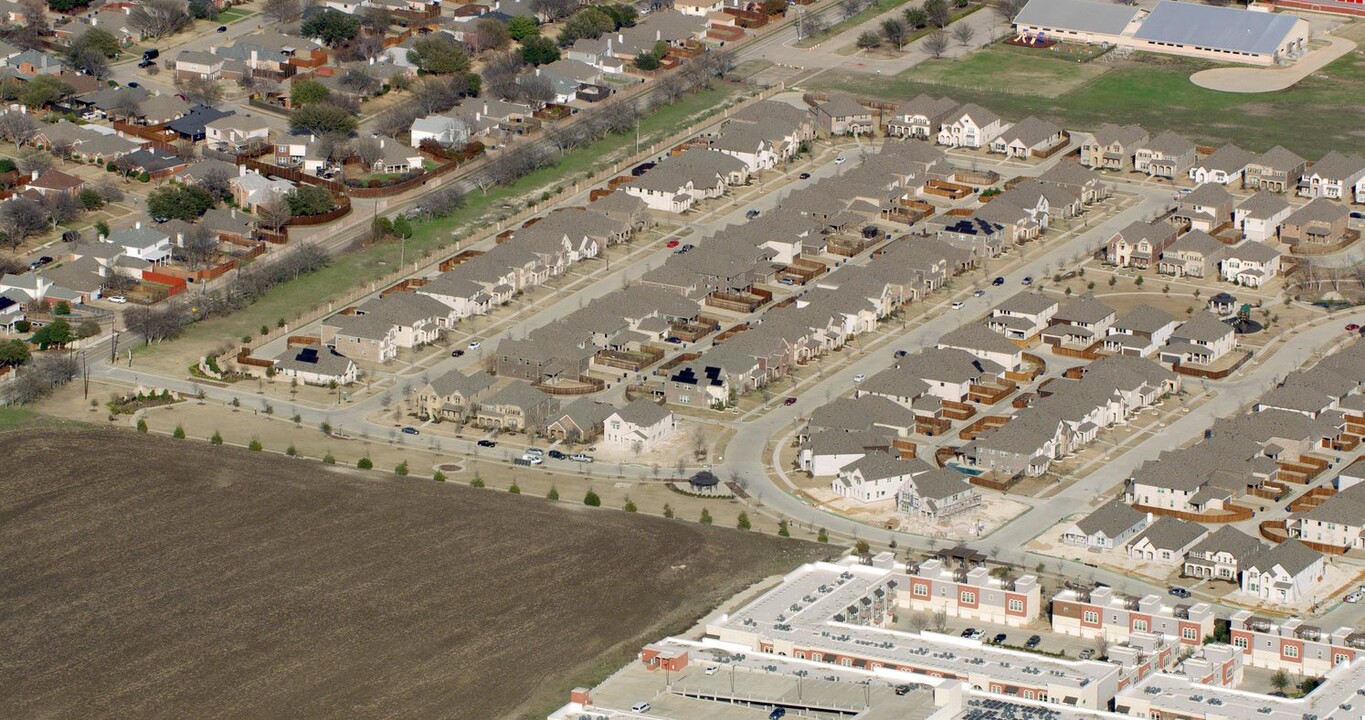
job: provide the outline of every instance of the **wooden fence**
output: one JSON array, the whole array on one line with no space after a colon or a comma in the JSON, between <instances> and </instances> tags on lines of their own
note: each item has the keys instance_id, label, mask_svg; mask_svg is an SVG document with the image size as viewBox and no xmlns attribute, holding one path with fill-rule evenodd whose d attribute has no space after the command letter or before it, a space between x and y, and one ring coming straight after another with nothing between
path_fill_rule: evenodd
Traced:
<instances>
[{"instance_id":1,"label":"wooden fence","mask_svg":"<svg viewBox=\"0 0 1365 720\"><path fill-rule=\"evenodd\" d=\"M1254 514L1250 509L1239 505L1229 504L1225 506L1226 510L1222 512L1194 513L1138 504L1134 504L1133 508L1141 512L1172 517L1195 522L1218 524L1240 522L1251 519Z\"/></svg>"}]
</instances>

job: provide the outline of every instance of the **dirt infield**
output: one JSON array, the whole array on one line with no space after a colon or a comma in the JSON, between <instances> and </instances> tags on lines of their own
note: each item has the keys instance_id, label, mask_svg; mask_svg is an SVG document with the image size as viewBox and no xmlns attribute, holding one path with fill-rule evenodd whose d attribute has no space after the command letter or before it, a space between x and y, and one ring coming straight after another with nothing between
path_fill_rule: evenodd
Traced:
<instances>
[{"instance_id":1,"label":"dirt infield","mask_svg":"<svg viewBox=\"0 0 1365 720\"><path fill-rule=\"evenodd\" d=\"M0 546L6 548L0 563L0 696L6 717L387 718L491 718L530 714L566 701L568 687L601 678L660 633L681 630L712 606L751 582L830 552L831 548L613 511L597 510L375 472L365 473L267 455L117 431L43 428L0 434Z\"/></svg>"}]
</instances>

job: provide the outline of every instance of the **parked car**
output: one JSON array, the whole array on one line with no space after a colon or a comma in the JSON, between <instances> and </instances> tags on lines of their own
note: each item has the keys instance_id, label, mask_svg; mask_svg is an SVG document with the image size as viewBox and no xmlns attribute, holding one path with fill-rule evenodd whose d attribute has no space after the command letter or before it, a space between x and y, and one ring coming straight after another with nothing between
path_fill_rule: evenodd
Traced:
<instances>
[{"instance_id":1,"label":"parked car","mask_svg":"<svg viewBox=\"0 0 1365 720\"><path fill-rule=\"evenodd\" d=\"M543 464L544 460L541 456L528 453L524 453L521 458L524 461L532 465L538 465Z\"/></svg>"},{"instance_id":2,"label":"parked car","mask_svg":"<svg viewBox=\"0 0 1365 720\"><path fill-rule=\"evenodd\" d=\"M973 291L973 297L977 297L977 298L981 297L985 295L985 291L981 289Z\"/></svg>"},{"instance_id":3,"label":"parked car","mask_svg":"<svg viewBox=\"0 0 1365 720\"><path fill-rule=\"evenodd\" d=\"M589 455L581 453L576 453L570 457L570 460L577 462L592 463L593 461L593 457Z\"/></svg>"},{"instance_id":4,"label":"parked car","mask_svg":"<svg viewBox=\"0 0 1365 720\"><path fill-rule=\"evenodd\" d=\"M469 342L467 346L470 351L478 349L481 345L480 341L477 340Z\"/></svg>"},{"instance_id":5,"label":"parked car","mask_svg":"<svg viewBox=\"0 0 1365 720\"><path fill-rule=\"evenodd\" d=\"M631 707L631 711L634 712L640 713L648 711L652 706L647 702L640 702L635 704Z\"/></svg>"},{"instance_id":6,"label":"parked car","mask_svg":"<svg viewBox=\"0 0 1365 720\"><path fill-rule=\"evenodd\" d=\"M799 179L804 180L809 179L812 175L808 172L803 172L798 175Z\"/></svg>"},{"instance_id":7,"label":"parked car","mask_svg":"<svg viewBox=\"0 0 1365 720\"><path fill-rule=\"evenodd\" d=\"M123 296L111 296L106 298L109 302L117 304L127 304L127 299Z\"/></svg>"},{"instance_id":8,"label":"parked car","mask_svg":"<svg viewBox=\"0 0 1365 720\"><path fill-rule=\"evenodd\" d=\"M908 355L908 351L903 349L895 351L894 356L896 358L903 358Z\"/></svg>"},{"instance_id":9,"label":"parked car","mask_svg":"<svg viewBox=\"0 0 1365 720\"><path fill-rule=\"evenodd\" d=\"M401 429L402 434L413 435L418 435L421 433L416 427L406 426Z\"/></svg>"},{"instance_id":10,"label":"parked car","mask_svg":"<svg viewBox=\"0 0 1365 720\"><path fill-rule=\"evenodd\" d=\"M995 286L1000 286L1005 283L1005 279L1001 276L997 276L992 283Z\"/></svg>"},{"instance_id":11,"label":"parked car","mask_svg":"<svg viewBox=\"0 0 1365 720\"><path fill-rule=\"evenodd\" d=\"M137 65L137 67L142 68L147 68L153 65L157 65L155 61L147 59L142 59Z\"/></svg>"},{"instance_id":12,"label":"parked car","mask_svg":"<svg viewBox=\"0 0 1365 720\"><path fill-rule=\"evenodd\" d=\"M708 676L716 674L719 670L719 666L713 665L705 667L704 674Z\"/></svg>"},{"instance_id":13,"label":"parked car","mask_svg":"<svg viewBox=\"0 0 1365 720\"><path fill-rule=\"evenodd\" d=\"M1168 589L1168 593L1171 595L1182 599L1191 597L1191 592L1186 588L1178 586L1173 586Z\"/></svg>"},{"instance_id":14,"label":"parked car","mask_svg":"<svg viewBox=\"0 0 1365 720\"><path fill-rule=\"evenodd\" d=\"M675 344L682 344L683 340L680 338L675 336L671 336L666 338L665 342Z\"/></svg>"},{"instance_id":15,"label":"parked car","mask_svg":"<svg viewBox=\"0 0 1365 720\"><path fill-rule=\"evenodd\" d=\"M1354 332L1359 330L1361 326L1355 323L1345 325L1345 330L1349 332Z\"/></svg>"},{"instance_id":16,"label":"parked car","mask_svg":"<svg viewBox=\"0 0 1365 720\"><path fill-rule=\"evenodd\" d=\"M992 638L992 643L996 645L1003 645L1007 639L1007 635L1004 633L998 633Z\"/></svg>"},{"instance_id":17,"label":"parked car","mask_svg":"<svg viewBox=\"0 0 1365 720\"><path fill-rule=\"evenodd\" d=\"M528 448L525 452L525 454L540 457L544 455L544 451L538 448Z\"/></svg>"},{"instance_id":18,"label":"parked car","mask_svg":"<svg viewBox=\"0 0 1365 720\"><path fill-rule=\"evenodd\" d=\"M963 630L960 637L966 638L970 638L974 634L978 632L975 628L970 628L970 627Z\"/></svg>"},{"instance_id":19,"label":"parked car","mask_svg":"<svg viewBox=\"0 0 1365 720\"><path fill-rule=\"evenodd\" d=\"M1020 282L1025 286L1031 286L1033 283L1033 279L1031 276L1027 276Z\"/></svg>"},{"instance_id":20,"label":"parked car","mask_svg":"<svg viewBox=\"0 0 1365 720\"><path fill-rule=\"evenodd\" d=\"M786 715L786 708L782 707L775 707L768 716L769 720L779 720Z\"/></svg>"},{"instance_id":21,"label":"parked car","mask_svg":"<svg viewBox=\"0 0 1365 720\"><path fill-rule=\"evenodd\" d=\"M142 57L145 60L150 60L155 59L159 57L159 50L155 48L144 50Z\"/></svg>"},{"instance_id":22,"label":"parked car","mask_svg":"<svg viewBox=\"0 0 1365 720\"><path fill-rule=\"evenodd\" d=\"M684 244L681 249L684 251L691 251L689 250L695 249L695 245L688 243L690 244Z\"/></svg>"},{"instance_id":23,"label":"parked car","mask_svg":"<svg viewBox=\"0 0 1365 720\"><path fill-rule=\"evenodd\" d=\"M681 243L677 240L671 240L666 243L666 247L671 249L672 248L677 248Z\"/></svg>"},{"instance_id":24,"label":"parked car","mask_svg":"<svg viewBox=\"0 0 1365 720\"><path fill-rule=\"evenodd\" d=\"M784 401L784 406L789 406L793 405L797 402L798 398L796 397L787 397Z\"/></svg>"},{"instance_id":25,"label":"parked car","mask_svg":"<svg viewBox=\"0 0 1365 720\"><path fill-rule=\"evenodd\" d=\"M845 162L845 158L842 154L836 157L835 162L836 166L842 164Z\"/></svg>"},{"instance_id":26,"label":"parked car","mask_svg":"<svg viewBox=\"0 0 1365 720\"><path fill-rule=\"evenodd\" d=\"M854 376L854 383L860 383L866 379L866 375L861 373Z\"/></svg>"},{"instance_id":27,"label":"parked car","mask_svg":"<svg viewBox=\"0 0 1365 720\"><path fill-rule=\"evenodd\" d=\"M553 449L548 452L548 456L553 459L564 459L567 457L566 454L558 450Z\"/></svg>"},{"instance_id":28,"label":"parked car","mask_svg":"<svg viewBox=\"0 0 1365 720\"><path fill-rule=\"evenodd\" d=\"M759 210L755 209L751 209L746 212L746 219L753 219L757 217L761 214Z\"/></svg>"},{"instance_id":29,"label":"parked car","mask_svg":"<svg viewBox=\"0 0 1365 720\"><path fill-rule=\"evenodd\" d=\"M1365 212L1358 211L1354 211L1350 213L1350 217L1354 219L1365 219Z\"/></svg>"},{"instance_id":30,"label":"parked car","mask_svg":"<svg viewBox=\"0 0 1365 720\"><path fill-rule=\"evenodd\" d=\"M983 640L985 636L984 631L972 629L971 633L965 637L971 640Z\"/></svg>"},{"instance_id":31,"label":"parked car","mask_svg":"<svg viewBox=\"0 0 1365 720\"><path fill-rule=\"evenodd\" d=\"M1344 598L1345 602L1350 603L1358 603L1362 596L1362 594L1360 591L1356 591L1349 594Z\"/></svg>"},{"instance_id":32,"label":"parked car","mask_svg":"<svg viewBox=\"0 0 1365 720\"><path fill-rule=\"evenodd\" d=\"M1094 658L1095 654L1095 650L1088 648L1083 650L1079 654L1079 659L1084 660L1090 660Z\"/></svg>"},{"instance_id":33,"label":"parked car","mask_svg":"<svg viewBox=\"0 0 1365 720\"><path fill-rule=\"evenodd\" d=\"M785 277L778 280L779 284L787 286L795 286L795 281L791 278Z\"/></svg>"},{"instance_id":34,"label":"parked car","mask_svg":"<svg viewBox=\"0 0 1365 720\"><path fill-rule=\"evenodd\" d=\"M136 89L140 87L139 83L135 82L127 82L127 87Z\"/></svg>"},{"instance_id":35,"label":"parked car","mask_svg":"<svg viewBox=\"0 0 1365 720\"><path fill-rule=\"evenodd\" d=\"M221 33L225 33L228 29L226 25L221 25L217 27L216 32Z\"/></svg>"},{"instance_id":36,"label":"parked car","mask_svg":"<svg viewBox=\"0 0 1365 720\"><path fill-rule=\"evenodd\" d=\"M465 351L461 349L456 349L451 351L451 357L462 357L465 353Z\"/></svg>"},{"instance_id":37,"label":"parked car","mask_svg":"<svg viewBox=\"0 0 1365 720\"><path fill-rule=\"evenodd\" d=\"M476 442L479 447L491 448L496 447L496 442L487 439L483 439Z\"/></svg>"},{"instance_id":38,"label":"parked car","mask_svg":"<svg viewBox=\"0 0 1365 720\"><path fill-rule=\"evenodd\" d=\"M912 689L911 685L906 684L902 684L895 687L895 694L899 696L903 696L908 694Z\"/></svg>"},{"instance_id":39,"label":"parked car","mask_svg":"<svg viewBox=\"0 0 1365 720\"><path fill-rule=\"evenodd\" d=\"M1024 646L1029 649L1033 649L1037 647L1041 642L1041 636L1035 634L1029 637Z\"/></svg>"},{"instance_id":40,"label":"parked car","mask_svg":"<svg viewBox=\"0 0 1365 720\"><path fill-rule=\"evenodd\" d=\"M959 310L963 309L964 305L963 301L954 301L951 305L952 310Z\"/></svg>"},{"instance_id":41,"label":"parked car","mask_svg":"<svg viewBox=\"0 0 1365 720\"><path fill-rule=\"evenodd\" d=\"M31 262L30 267L32 269L36 269L52 263L55 260L49 256L42 256Z\"/></svg>"}]
</instances>

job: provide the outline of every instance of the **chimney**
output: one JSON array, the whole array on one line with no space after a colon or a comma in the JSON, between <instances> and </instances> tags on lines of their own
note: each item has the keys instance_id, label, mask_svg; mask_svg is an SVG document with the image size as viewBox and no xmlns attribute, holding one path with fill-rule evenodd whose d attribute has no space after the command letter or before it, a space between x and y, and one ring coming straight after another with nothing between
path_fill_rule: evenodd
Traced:
<instances>
[{"instance_id":1,"label":"chimney","mask_svg":"<svg viewBox=\"0 0 1365 720\"><path fill-rule=\"evenodd\" d=\"M140 230L142 228L142 224L140 220L139 220L135 222L135 228L136 230Z\"/></svg>"},{"instance_id":2,"label":"chimney","mask_svg":"<svg viewBox=\"0 0 1365 720\"><path fill-rule=\"evenodd\" d=\"M39 178L39 170L35 169L30 172L31 177L30 180L35 181Z\"/></svg>"}]
</instances>

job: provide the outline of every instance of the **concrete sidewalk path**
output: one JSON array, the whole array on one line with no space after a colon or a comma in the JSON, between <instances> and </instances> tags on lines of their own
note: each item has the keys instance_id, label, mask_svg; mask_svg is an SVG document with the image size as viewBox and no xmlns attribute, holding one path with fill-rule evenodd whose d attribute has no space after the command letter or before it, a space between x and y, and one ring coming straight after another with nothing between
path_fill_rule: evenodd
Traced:
<instances>
[{"instance_id":1,"label":"concrete sidewalk path","mask_svg":"<svg viewBox=\"0 0 1365 720\"><path fill-rule=\"evenodd\" d=\"M1339 58L1356 49L1356 42L1340 37L1324 36L1330 45L1311 51L1291 67L1281 68L1239 67L1202 70L1191 75L1190 80L1198 86L1217 91L1237 93L1259 93L1279 91L1290 87Z\"/></svg>"}]
</instances>

